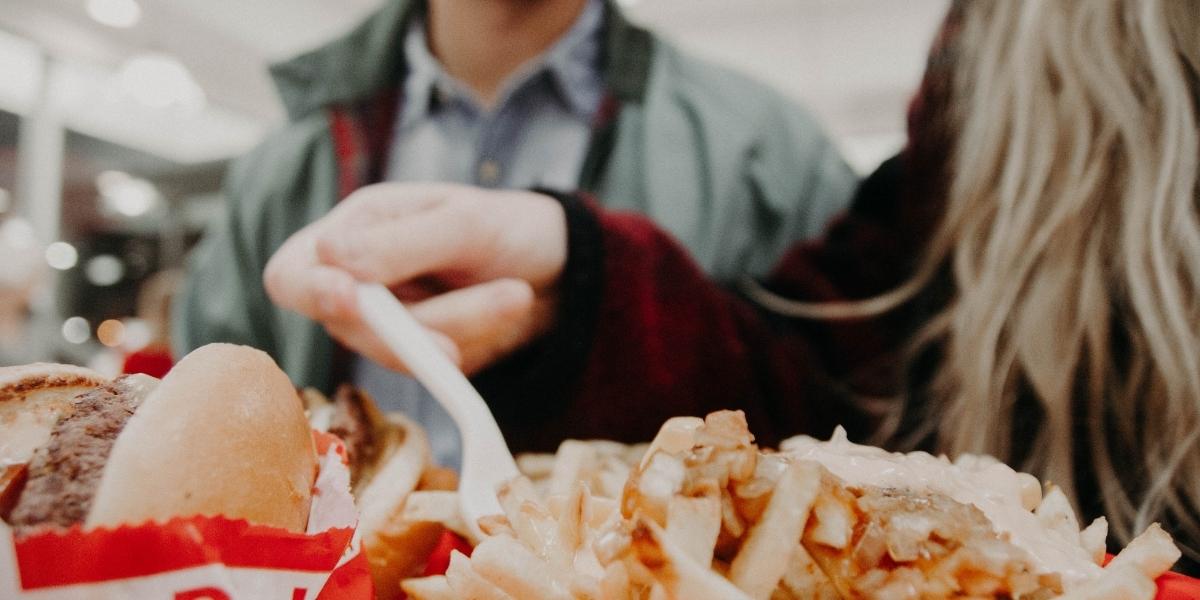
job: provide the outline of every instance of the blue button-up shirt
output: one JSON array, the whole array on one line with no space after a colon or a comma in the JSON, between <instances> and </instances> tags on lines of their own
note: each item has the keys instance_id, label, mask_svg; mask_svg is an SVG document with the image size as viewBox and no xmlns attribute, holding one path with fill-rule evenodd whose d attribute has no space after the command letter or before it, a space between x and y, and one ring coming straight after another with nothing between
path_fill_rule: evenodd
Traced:
<instances>
[{"instance_id":1,"label":"blue button-up shirt","mask_svg":"<svg viewBox=\"0 0 1200 600\"><path fill-rule=\"evenodd\" d=\"M391 180L430 180L467 183L489 187L539 187L574 188L590 135L591 120L605 92L599 67L603 2L595 1L588 3L572 28L551 48L516 71L502 85L492 108L485 107L468 87L447 73L429 50L423 19L417 19L408 30L404 44L409 73L405 83L403 106L396 128L388 175Z\"/></svg>"},{"instance_id":2,"label":"blue button-up shirt","mask_svg":"<svg viewBox=\"0 0 1200 600\"><path fill-rule=\"evenodd\" d=\"M505 80L492 107L485 106L466 85L449 75L429 50L424 18L415 18L405 35L404 48L408 68L386 176L389 181L439 181L508 188L547 187L561 189L575 189L590 138L592 121L605 93L600 67L604 5L601 0L591 0L568 32L540 56L527 63ZM448 414L412 379L390 371L364 357L356 357L353 367L353 380L375 398L385 410L401 410L426 427L437 463L457 467L460 461L460 438Z\"/></svg>"}]
</instances>

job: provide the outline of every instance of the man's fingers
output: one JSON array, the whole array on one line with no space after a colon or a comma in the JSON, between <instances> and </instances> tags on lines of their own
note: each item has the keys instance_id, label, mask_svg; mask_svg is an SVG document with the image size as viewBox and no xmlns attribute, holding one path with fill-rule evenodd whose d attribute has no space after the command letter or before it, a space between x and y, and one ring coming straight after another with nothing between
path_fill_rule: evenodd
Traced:
<instances>
[{"instance_id":1,"label":"man's fingers","mask_svg":"<svg viewBox=\"0 0 1200 600\"><path fill-rule=\"evenodd\" d=\"M419 278L389 288L396 297L405 303L413 303L427 299L447 291L447 286L440 283L433 279Z\"/></svg>"},{"instance_id":2,"label":"man's fingers","mask_svg":"<svg viewBox=\"0 0 1200 600\"><path fill-rule=\"evenodd\" d=\"M426 327L441 332L453 340L461 354L461 365L465 373L474 373L528 341L536 331L533 322L534 293L526 281L513 279L502 279L459 289L411 305L410 309L414 317Z\"/></svg>"},{"instance_id":3,"label":"man's fingers","mask_svg":"<svg viewBox=\"0 0 1200 600\"><path fill-rule=\"evenodd\" d=\"M343 201L338 207L362 204L371 212L378 216L400 216L427 209L443 201L450 196L468 191L472 187L461 184L438 182L407 182L401 185L386 183L365 186L356 190Z\"/></svg>"},{"instance_id":4,"label":"man's fingers","mask_svg":"<svg viewBox=\"0 0 1200 600\"><path fill-rule=\"evenodd\" d=\"M441 203L450 195L461 192L464 186L455 184L435 183L406 183L399 187L395 184L385 183L361 187L336 205L323 220L350 227L367 225L385 220L406 217L429 209Z\"/></svg>"},{"instance_id":5,"label":"man's fingers","mask_svg":"<svg viewBox=\"0 0 1200 600\"><path fill-rule=\"evenodd\" d=\"M494 321L523 313L532 304L534 297L532 289L527 282L517 279L500 279L450 291L410 305L409 308L415 318L425 326L444 332L454 338L469 337L472 333L489 329Z\"/></svg>"},{"instance_id":6,"label":"man's fingers","mask_svg":"<svg viewBox=\"0 0 1200 600\"><path fill-rule=\"evenodd\" d=\"M473 246L471 235L450 211L439 210L416 214L406 218L386 220L354 229L327 226L319 232L316 241L316 254L321 263L343 269L361 280L392 285L435 272L447 266L465 267L464 263L472 258Z\"/></svg>"},{"instance_id":7,"label":"man's fingers","mask_svg":"<svg viewBox=\"0 0 1200 600\"><path fill-rule=\"evenodd\" d=\"M357 318L357 306L354 277L342 270L324 265L313 264L294 269L283 266L269 266L264 276L264 283L269 296L277 305L322 322Z\"/></svg>"},{"instance_id":8,"label":"man's fingers","mask_svg":"<svg viewBox=\"0 0 1200 600\"><path fill-rule=\"evenodd\" d=\"M468 374L476 372L528 341L536 331L532 321L536 305L532 288L524 280L503 279L455 290L409 305L409 310L452 361ZM344 346L367 357L385 367L400 372L408 372L407 366L391 353L390 349L371 332L355 313L351 318L324 321L327 331Z\"/></svg>"},{"instance_id":9,"label":"man's fingers","mask_svg":"<svg viewBox=\"0 0 1200 600\"><path fill-rule=\"evenodd\" d=\"M382 184L358 191L328 214L289 238L267 265L263 281L273 302L318 321L345 346L396 370L405 368L363 324L357 306L357 282L382 283L408 304L422 325L438 332L434 337L470 374L531 340L552 322L554 309L553 286L565 259L565 223L561 207L551 199L521 192L491 192L462 186L431 184ZM536 302L530 282L540 291ZM520 279L494 280L501 275Z\"/></svg>"},{"instance_id":10,"label":"man's fingers","mask_svg":"<svg viewBox=\"0 0 1200 600\"><path fill-rule=\"evenodd\" d=\"M270 299L279 306L319 321L352 318L355 314L354 280L352 276L342 270L319 264L314 246L319 224L311 224L286 240L270 259L263 272L263 285Z\"/></svg>"}]
</instances>

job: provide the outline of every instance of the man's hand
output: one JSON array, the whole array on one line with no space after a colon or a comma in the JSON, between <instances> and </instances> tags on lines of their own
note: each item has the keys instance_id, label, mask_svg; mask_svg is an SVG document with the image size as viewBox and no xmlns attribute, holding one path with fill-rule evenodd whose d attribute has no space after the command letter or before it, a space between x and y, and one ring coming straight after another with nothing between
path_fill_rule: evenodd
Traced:
<instances>
[{"instance_id":1,"label":"man's hand","mask_svg":"<svg viewBox=\"0 0 1200 600\"><path fill-rule=\"evenodd\" d=\"M275 303L320 322L341 344L391 369L406 369L366 327L357 309L355 282L379 282L391 288L465 372L474 373L532 340L549 326L554 316L555 288L566 259L567 227L562 208L554 199L524 191L493 191L458 185L385 183L366 187L349 196L331 212L290 237L270 260L263 275L267 292Z\"/></svg>"}]
</instances>

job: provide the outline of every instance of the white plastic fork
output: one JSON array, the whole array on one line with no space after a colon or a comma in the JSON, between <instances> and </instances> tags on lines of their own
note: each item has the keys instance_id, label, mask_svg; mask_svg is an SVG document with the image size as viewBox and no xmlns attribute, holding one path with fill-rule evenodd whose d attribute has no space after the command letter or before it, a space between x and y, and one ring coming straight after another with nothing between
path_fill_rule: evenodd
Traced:
<instances>
[{"instance_id":1,"label":"white plastic fork","mask_svg":"<svg viewBox=\"0 0 1200 600\"><path fill-rule=\"evenodd\" d=\"M503 514L496 495L500 485L519 475L514 459L488 406L462 372L448 359L404 306L383 285L361 283L357 293L360 313L374 332L444 407L458 426L462 442L462 467L458 493L461 515L477 541L485 537L477 524L480 517Z\"/></svg>"}]
</instances>

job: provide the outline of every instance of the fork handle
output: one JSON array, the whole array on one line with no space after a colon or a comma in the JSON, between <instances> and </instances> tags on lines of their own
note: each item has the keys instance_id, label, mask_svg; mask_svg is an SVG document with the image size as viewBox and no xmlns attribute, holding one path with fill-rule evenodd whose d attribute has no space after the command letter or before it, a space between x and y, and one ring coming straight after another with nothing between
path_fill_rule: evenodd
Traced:
<instances>
[{"instance_id":1,"label":"fork handle","mask_svg":"<svg viewBox=\"0 0 1200 600\"><path fill-rule=\"evenodd\" d=\"M400 358L414 375L444 407L459 427L464 443L464 468L468 458L467 453L476 442L483 442L484 457L469 457L483 459L491 469L499 469L504 476L515 477L518 473L515 463L489 407L462 372L450 361L420 325L387 288L379 284L361 282L358 289L359 309L364 319L394 354Z\"/></svg>"}]
</instances>

